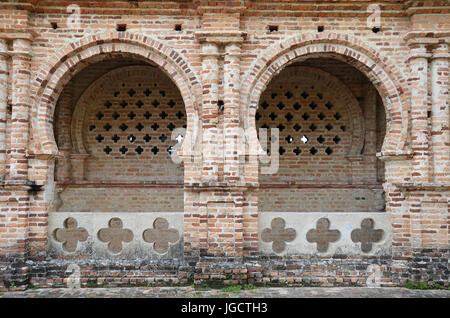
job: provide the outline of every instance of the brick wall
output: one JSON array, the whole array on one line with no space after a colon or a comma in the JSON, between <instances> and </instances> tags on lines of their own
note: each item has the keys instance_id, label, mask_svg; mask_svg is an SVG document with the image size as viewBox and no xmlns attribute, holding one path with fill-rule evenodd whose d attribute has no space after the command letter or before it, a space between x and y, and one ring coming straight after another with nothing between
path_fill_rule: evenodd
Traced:
<instances>
[{"instance_id":1,"label":"brick wall","mask_svg":"<svg viewBox=\"0 0 450 318\"><path fill-rule=\"evenodd\" d=\"M76 1L80 8L79 25L73 24L74 11L68 10L66 2L43 1L2 2L0 6L0 148L1 197L0 214L0 252L5 280L26 284L30 271L44 276L49 212L72 202L71 208L97 209L122 186L124 194L140 192L157 207L165 201L159 194L163 190L167 198L177 197L177 204L167 206L167 210L184 205L184 259L198 263L198 278L206 279L215 275L206 262L233 259L239 264L247 257L258 257L258 209L296 211L347 210L371 211L381 209L381 182L385 193L386 211L392 220L392 258L342 262L330 260L345 269L346 277L366 276L354 268L374 261L392 273L392 284L400 284L408 279L448 282L448 269L441 269L448 257L448 148L448 51L449 9L447 1L395 1L379 3L380 25L375 29L367 23L373 11L368 10L368 3L343 0L338 2L258 1L174 1L117 1L112 4L94 1ZM117 127L102 132L102 142L95 139L100 133L85 127L86 149L95 157L73 151L71 120L74 107L97 80L113 69L131 66L141 68L149 64L158 67L167 77L157 76L179 100L176 107L184 105L187 132L180 153L185 162L177 167L168 161L131 159L141 155L118 155L115 148L108 156L104 144ZM318 160L306 156L303 148L298 160L285 136L281 140L287 150L278 175L259 175L260 164L252 152L243 164L234 150L240 127L247 130L252 151L260 150L256 137L258 107L279 78L288 86L306 74L282 75L297 67L313 67L315 75L326 73L340 82L339 93L329 97L339 100L347 89L357 112L340 111L341 120L364 126L364 130L339 131L340 142L330 141L337 135L322 130L320 118L315 120L316 132L308 131L315 143L322 133L325 142L316 144ZM243 277L258 277L260 282L293 274L288 270L290 260L276 258L260 271L252 267L229 269L230 263L219 263L224 275L235 270ZM288 193L287 198L308 198L308 203L301 205L292 200L270 200L275 194ZM97 112L86 113L88 125L105 126ZM142 212L144 199L126 209ZM92 207L76 203L81 194L86 196ZM286 119L286 110L276 108L277 120ZM292 275L317 275L305 268ZM129 184L128 177L133 177L134 187L155 182L138 190ZM105 193L104 199L94 203L95 193ZM292 183L314 182L302 188ZM109 85L120 85L123 78L119 77ZM43 262L30 267L26 260ZM333 150L333 154L323 154L327 147ZM108 208L122 206L110 201ZM144 155L151 154L143 142ZM112 153L120 159L108 161ZM110 97L111 88L101 92ZM274 187L283 181L285 189ZM270 270L278 264L281 272ZM343 157L354 149L350 159ZM118 168L106 168L106 162ZM311 110L313 117L321 114ZM329 117L326 107L322 112Z\"/></svg>"}]
</instances>

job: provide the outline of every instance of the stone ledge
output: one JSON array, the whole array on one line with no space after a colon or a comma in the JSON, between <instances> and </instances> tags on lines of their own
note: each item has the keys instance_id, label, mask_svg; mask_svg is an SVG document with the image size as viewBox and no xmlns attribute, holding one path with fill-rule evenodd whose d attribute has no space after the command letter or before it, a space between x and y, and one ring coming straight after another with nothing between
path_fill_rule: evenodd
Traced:
<instances>
[{"instance_id":1,"label":"stone ledge","mask_svg":"<svg viewBox=\"0 0 450 318\"><path fill-rule=\"evenodd\" d=\"M245 183L241 182L237 183L217 182L201 182L199 183L185 183L184 185L185 189L196 191L227 191L240 190L240 191L252 188L258 188L260 183Z\"/></svg>"},{"instance_id":2,"label":"stone ledge","mask_svg":"<svg viewBox=\"0 0 450 318\"><path fill-rule=\"evenodd\" d=\"M56 181L56 187L61 188L75 188L79 187L84 188L84 187L97 188L159 188L183 188L183 182L169 182L147 181L137 182L115 181L91 181L81 180L79 181Z\"/></svg>"},{"instance_id":3,"label":"stone ledge","mask_svg":"<svg viewBox=\"0 0 450 318\"><path fill-rule=\"evenodd\" d=\"M413 155L411 151L407 150L408 151L399 151L395 152L391 151L383 151L376 154L376 155L380 160L385 161L393 161L408 160L412 159Z\"/></svg>"},{"instance_id":4,"label":"stone ledge","mask_svg":"<svg viewBox=\"0 0 450 318\"><path fill-rule=\"evenodd\" d=\"M415 191L450 191L450 183L445 183L423 182L424 183L416 182L410 182L408 183L393 183L393 185L400 189L402 191L410 192Z\"/></svg>"}]
</instances>

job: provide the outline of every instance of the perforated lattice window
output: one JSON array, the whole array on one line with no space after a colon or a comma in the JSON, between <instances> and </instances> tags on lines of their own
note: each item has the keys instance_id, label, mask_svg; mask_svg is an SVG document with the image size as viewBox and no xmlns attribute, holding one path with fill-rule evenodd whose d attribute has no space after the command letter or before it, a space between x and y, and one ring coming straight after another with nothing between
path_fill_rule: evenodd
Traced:
<instances>
[{"instance_id":1,"label":"perforated lattice window","mask_svg":"<svg viewBox=\"0 0 450 318\"><path fill-rule=\"evenodd\" d=\"M169 155L177 141L169 140L173 130L180 127L186 128L186 115L183 104L178 92L173 87L169 87L165 82L155 81L136 81L124 79L114 85L114 89L107 91L99 100L94 101L96 110L89 119L87 139L91 153L97 156L143 156L152 158Z\"/></svg>"},{"instance_id":2,"label":"perforated lattice window","mask_svg":"<svg viewBox=\"0 0 450 318\"><path fill-rule=\"evenodd\" d=\"M274 89L279 92L275 94L263 94L260 108L257 112L255 117L257 124L257 128L278 128L280 132L280 156L290 151L296 155L305 154L317 155L324 154L328 155L337 154L342 154L344 150L342 146L339 145L342 139L348 136L345 132L348 124L346 119L342 117L340 107L335 107L332 101L324 99L324 93L318 92L314 86L304 87L300 88L299 85L291 84L285 84ZM267 105L265 109L261 106L263 104ZM269 153L271 150L269 145Z\"/></svg>"},{"instance_id":3,"label":"perforated lattice window","mask_svg":"<svg viewBox=\"0 0 450 318\"><path fill-rule=\"evenodd\" d=\"M339 97L339 91L327 89L326 83L316 81L301 72L283 71L271 82L261 96L259 106L255 114L256 126L259 133L259 128L279 128L279 144L280 166L277 176L287 176L295 174L308 178L320 178L332 174L336 171L341 174L345 174L347 162L345 157L350 148L351 136L348 112L346 106ZM273 151L269 141L267 141L267 150L269 154ZM266 133L270 137L270 130Z\"/></svg>"},{"instance_id":4,"label":"perforated lattice window","mask_svg":"<svg viewBox=\"0 0 450 318\"><path fill-rule=\"evenodd\" d=\"M76 106L76 124L72 126L75 144L82 140L84 148L90 156L86 159L85 172L87 180L156 181L179 182L183 177L183 167L172 160L171 155L176 151L175 145L184 139L183 132L177 132L177 128L187 128L187 116L182 98L178 89L168 76L156 67L142 66L128 66L111 71L96 81L85 91Z\"/></svg>"}]
</instances>

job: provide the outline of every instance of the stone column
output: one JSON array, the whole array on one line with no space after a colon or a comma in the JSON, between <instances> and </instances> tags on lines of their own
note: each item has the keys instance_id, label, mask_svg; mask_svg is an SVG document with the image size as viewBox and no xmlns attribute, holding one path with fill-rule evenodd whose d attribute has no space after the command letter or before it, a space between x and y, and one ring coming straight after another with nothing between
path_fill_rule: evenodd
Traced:
<instances>
[{"instance_id":1,"label":"stone column","mask_svg":"<svg viewBox=\"0 0 450 318\"><path fill-rule=\"evenodd\" d=\"M12 64L12 106L11 129L10 171L10 178L17 180L27 180L28 174L28 165L27 156L29 125L29 111L30 103L29 99L30 79L30 61L31 41L26 39L16 39L13 41Z\"/></svg>"},{"instance_id":2,"label":"stone column","mask_svg":"<svg viewBox=\"0 0 450 318\"><path fill-rule=\"evenodd\" d=\"M218 157L218 112L219 90L219 54L217 45L214 43L206 42L202 44L202 75L203 97L202 120L203 129L202 140L203 156L202 181L218 181L219 161L223 159Z\"/></svg>"},{"instance_id":3,"label":"stone column","mask_svg":"<svg viewBox=\"0 0 450 318\"><path fill-rule=\"evenodd\" d=\"M411 75L410 79L411 97L411 110L412 132L412 145L413 159L412 163L413 167L412 177L415 182L429 182L430 176L429 172L430 166L430 151L429 146L430 132L428 122L428 82L427 78L428 66L428 59L431 55L427 53L425 44L414 43L411 48L411 55L409 58L409 62Z\"/></svg>"},{"instance_id":4,"label":"stone column","mask_svg":"<svg viewBox=\"0 0 450 318\"><path fill-rule=\"evenodd\" d=\"M0 38L0 180L4 179L6 174L6 126L8 98L8 46L6 40Z\"/></svg>"},{"instance_id":5,"label":"stone column","mask_svg":"<svg viewBox=\"0 0 450 318\"><path fill-rule=\"evenodd\" d=\"M225 46L224 69L224 155L224 181L231 183L235 183L241 180L239 173L240 169L239 164L239 156L245 153L240 153L238 148L244 141L240 128L240 55L241 49L239 44L235 43L231 43ZM245 150L242 146L241 150Z\"/></svg>"},{"instance_id":6,"label":"stone column","mask_svg":"<svg viewBox=\"0 0 450 318\"><path fill-rule=\"evenodd\" d=\"M449 139L450 135L449 126L449 107L448 103L449 93L449 61L450 57L449 50L449 44L443 43L435 46L431 61L431 103L432 101L431 120L432 126L431 131L432 153L433 181L440 183L450 182L450 143Z\"/></svg>"}]
</instances>

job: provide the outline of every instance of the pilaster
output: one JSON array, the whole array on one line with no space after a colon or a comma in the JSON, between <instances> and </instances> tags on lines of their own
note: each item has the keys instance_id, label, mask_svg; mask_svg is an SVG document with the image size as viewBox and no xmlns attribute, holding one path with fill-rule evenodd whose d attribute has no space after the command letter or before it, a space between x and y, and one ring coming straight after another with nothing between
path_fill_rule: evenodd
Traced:
<instances>
[{"instance_id":1,"label":"pilaster","mask_svg":"<svg viewBox=\"0 0 450 318\"><path fill-rule=\"evenodd\" d=\"M449 107L448 103L449 97L449 78L450 74L449 69L449 64L450 56L448 43L439 43L433 47L431 59L431 130L433 182L442 183L446 183L450 182L450 142L449 119Z\"/></svg>"}]
</instances>

